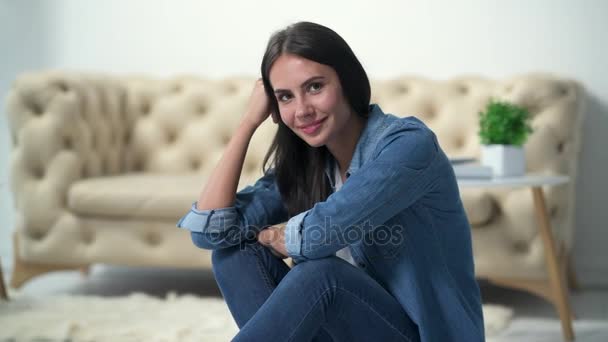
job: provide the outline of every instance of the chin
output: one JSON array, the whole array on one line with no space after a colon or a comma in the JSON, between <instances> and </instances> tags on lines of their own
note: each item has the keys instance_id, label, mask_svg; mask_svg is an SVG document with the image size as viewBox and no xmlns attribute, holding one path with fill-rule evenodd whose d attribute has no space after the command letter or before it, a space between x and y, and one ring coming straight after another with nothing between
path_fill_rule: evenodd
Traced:
<instances>
[{"instance_id":1,"label":"chin","mask_svg":"<svg viewBox=\"0 0 608 342\"><path fill-rule=\"evenodd\" d=\"M306 142L309 146L317 148L325 145L327 140L325 136L317 136L313 137L309 137L307 138L299 137Z\"/></svg>"},{"instance_id":2,"label":"chin","mask_svg":"<svg viewBox=\"0 0 608 342\"><path fill-rule=\"evenodd\" d=\"M316 148L317 148L321 147L325 145L325 142L321 142L323 143L309 143L308 142L309 146Z\"/></svg>"}]
</instances>

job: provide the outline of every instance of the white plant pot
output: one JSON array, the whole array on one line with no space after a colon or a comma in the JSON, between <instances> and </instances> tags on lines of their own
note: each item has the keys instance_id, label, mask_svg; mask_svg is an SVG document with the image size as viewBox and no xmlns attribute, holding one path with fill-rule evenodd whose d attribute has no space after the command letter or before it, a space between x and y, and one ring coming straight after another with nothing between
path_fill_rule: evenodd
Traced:
<instances>
[{"instance_id":1,"label":"white plant pot","mask_svg":"<svg viewBox=\"0 0 608 342\"><path fill-rule=\"evenodd\" d=\"M526 168L525 156L523 147L508 145L482 145L481 164L492 168L494 177L509 177L524 176Z\"/></svg>"}]
</instances>

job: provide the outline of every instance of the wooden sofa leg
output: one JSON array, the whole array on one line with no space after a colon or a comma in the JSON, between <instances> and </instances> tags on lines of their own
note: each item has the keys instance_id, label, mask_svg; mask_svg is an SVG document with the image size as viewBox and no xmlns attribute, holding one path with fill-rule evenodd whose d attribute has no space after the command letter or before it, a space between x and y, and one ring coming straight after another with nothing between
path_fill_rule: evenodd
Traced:
<instances>
[{"instance_id":1,"label":"wooden sofa leg","mask_svg":"<svg viewBox=\"0 0 608 342\"><path fill-rule=\"evenodd\" d=\"M16 231L13 235L13 268L9 287L17 289L24 285L28 281L35 277L49 272L65 270L79 270L84 276L89 274L90 265L67 265L45 264L41 264L24 261L20 257L18 239L18 235Z\"/></svg>"},{"instance_id":2,"label":"wooden sofa leg","mask_svg":"<svg viewBox=\"0 0 608 342\"><path fill-rule=\"evenodd\" d=\"M558 250L553 235L549 216L547 212L546 202L543 191L541 187L533 187L532 190L536 214L539 225L539 232L542 238L545 255L548 277L554 304L561 322L563 335L566 341L573 341L575 338L572 323L572 311L570 307L569 296L569 290L566 285L566 277L564 274L564 269L558 257Z\"/></svg>"},{"instance_id":3,"label":"wooden sofa leg","mask_svg":"<svg viewBox=\"0 0 608 342\"><path fill-rule=\"evenodd\" d=\"M4 278L2 270L2 266L0 262L0 299L7 300L8 300L8 296L7 291L5 287Z\"/></svg>"},{"instance_id":4,"label":"wooden sofa leg","mask_svg":"<svg viewBox=\"0 0 608 342\"><path fill-rule=\"evenodd\" d=\"M576 275L571 255L568 253L565 258L566 258L565 263L566 261L565 269L566 267L566 274L568 286L571 290L578 292L580 289L580 284Z\"/></svg>"}]
</instances>

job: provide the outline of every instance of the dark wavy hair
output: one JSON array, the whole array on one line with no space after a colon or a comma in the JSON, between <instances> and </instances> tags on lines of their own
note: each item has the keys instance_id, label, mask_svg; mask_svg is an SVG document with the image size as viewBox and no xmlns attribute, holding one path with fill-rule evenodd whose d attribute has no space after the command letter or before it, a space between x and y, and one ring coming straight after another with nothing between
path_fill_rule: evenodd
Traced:
<instances>
[{"instance_id":1,"label":"dark wavy hair","mask_svg":"<svg viewBox=\"0 0 608 342\"><path fill-rule=\"evenodd\" d=\"M261 72L265 90L269 100L271 111L279 117L277 132L263 162L264 173L268 170L268 162L272 161L279 190L290 217L313 207L315 203L325 200L331 192L330 184L325 176L324 169L329 152L325 146L311 147L280 120L278 105L269 76L273 63L283 54L291 54L332 67L337 73L345 98L354 112L363 117L368 117L371 91L369 80L365 71L346 41L330 28L310 22L298 22L274 33L269 40L261 65Z\"/></svg>"}]
</instances>

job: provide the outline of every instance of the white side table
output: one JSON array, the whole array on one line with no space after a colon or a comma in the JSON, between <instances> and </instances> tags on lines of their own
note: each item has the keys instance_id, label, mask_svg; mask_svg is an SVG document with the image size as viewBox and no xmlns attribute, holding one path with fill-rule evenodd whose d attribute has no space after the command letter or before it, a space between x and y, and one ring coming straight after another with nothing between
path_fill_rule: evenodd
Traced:
<instances>
[{"instance_id":1,"label":"white side table","mask_svg":"<svg viewBox=\"0 0 608 342\"><path fill-rule=\"evenodd\" d=\"M482 179L458 179L459 188L473 187L494 188L507 187L511 188L520 187L527 187L531 189L540 233L542 239L549 279L547 284L529 283L504 279L488 279L496 284L528 290L550 300L556 308L560 318L563 332L565 339L569 341L575 340L571 319L572 315L570 306L568 289L565 283L565 275L558 258L558 253L546 205L542 186L560 185L569 182L569 176L550 176L529 174L521 177Z\"/></svg>"}]
</instances>

